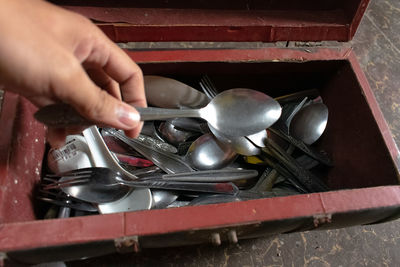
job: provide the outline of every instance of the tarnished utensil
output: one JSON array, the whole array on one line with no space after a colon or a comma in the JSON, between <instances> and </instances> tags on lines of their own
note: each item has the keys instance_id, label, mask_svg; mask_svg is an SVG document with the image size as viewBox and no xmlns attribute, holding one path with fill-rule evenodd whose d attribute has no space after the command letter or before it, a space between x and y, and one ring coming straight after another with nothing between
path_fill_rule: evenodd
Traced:
<instances>
[{"instance_id":1,"label":"tarnished utensil","mask_svg":"<svg viewBox=\"0 0 400 267\"><path fill-rule=\"evenodd\" d=\"M207 105L209 101L207 97L201 92L177 80L161 76L151 75L144 75L144 84L147 102L153 106L165 108L199 108L203 107Z\"/></svg>"},{"instance_id":2,"label":"tarnished utensil","mask_svg":"<svg viewBox=\"0 0 400 267\"><path fill-rule=\"evenodd\" d=\"M281 106L274 99L263 93L249 89L237 88L225 91L213 98L207 106L199 109L172 109L135 107L140 115L140 119L144 121L149 120L158 120L179 117L186 117L201 118L205 120L216 129L229 136L244 136L256 133L267 128L276 122L279 118L281 114ZM35 118L39 121L49 126L58 127L77 126L77 122L81 126L94 124L84 118L75 110L70 106L66 104L53 104L42 108L35 113Z\"/></svg>"}]
</instances>

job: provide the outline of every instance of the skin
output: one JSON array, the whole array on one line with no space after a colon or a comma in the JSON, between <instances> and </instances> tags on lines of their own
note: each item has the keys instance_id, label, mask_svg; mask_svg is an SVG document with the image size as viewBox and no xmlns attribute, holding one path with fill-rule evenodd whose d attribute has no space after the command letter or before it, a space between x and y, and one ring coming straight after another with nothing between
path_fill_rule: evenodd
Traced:
<instances>
[{"instance_id":1,"label":"skin","mask_svg":"<svg viewBox=\"0 0 400 267\"><path fill-rule=\"evenodd\" d=\"M126 134L131 137L137 137L142 127L137 111L130 105L146 107L142 71L118 46L111 41L88 19L78 14L66 10L41 0L0 0L0 88L22 95L38 107L61 102L70 104L81 114L101 126L105 125L125 130ZM82 129L65 128L67 129L48 129L48 140L53 147L63 146L66 134L79 133Z\"/></svg>"}]
</instances>

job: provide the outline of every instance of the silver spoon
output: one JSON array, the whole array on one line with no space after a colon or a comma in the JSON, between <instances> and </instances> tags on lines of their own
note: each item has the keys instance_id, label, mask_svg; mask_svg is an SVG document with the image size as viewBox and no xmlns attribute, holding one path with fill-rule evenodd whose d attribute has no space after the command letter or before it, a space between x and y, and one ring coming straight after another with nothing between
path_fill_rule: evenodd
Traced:
<instances>
[{"instance_id":1,"label":"silver spoon","mask_svg":"<svg viewBox=\"0 0 400 267\"><path fill-rule=\"evenodd\" d=\"M229 147L235 152L241 155L250 156L257 155L261 153L261 151L260 147L251 142L248 138L244 136L232 137L228 137L210 125L208 125L210 130L215 137L217 138L220 143L225 144Z\"/></svg>"},{"instance_id":2,"label":"silver spoon","mask_svg":"<svg viewBox=\"0 0 400 267\"><path fill-rule=\"evenodd\" d=\"M251 136L247 136L235 137L227 136L216 129L209 124L209 128L212 133L222 142L230 145L236 153L243 155L248 156L258 155L262 153L262 148L266 146L268 136L266 130L261 131ZM293 117L301 108L307 101L307 96L299 103L294 103L290 109L286 110L284 108L282 115L278 121L279 125L286 128L286 125L290 125L290 123Z\"/></svg>"},{"instance_id":3,"label":"silver spoon","mask_svg":"<svg viewBox=\"0 0 400 267\"><path fill-rule=\"evenodd\" d=\"M176 173L193 172L194 168L200 170L213 170L222 168L228 165L235 160L237 155L230 146L217 141L211 134L204 134L192 143L187 153L184 157L162 151L155 150L150 147L147 147L133 139L127 137L121 132L111 128L103 129L104 134L111 134L126 144L129 145L135 149L145 157L153 162L163 170L168 173L172 174Z\"/></svg>"},{"instance_id":4,"label":"silver spoon","mask_svg":"<svg viewBox=\"0 0 400 267\"><path fill-rule=\"evenodd\" d=\"M201 92L177 80L165 77L152 75L144 75L144 84L147 101L150 105L165 108L180 108L184 107L193 108L199 108L203 107L207 105L209 101L207 97Z\"/></svg>"},{"instance_id":5,"label":"silver spoon","mask_svg":"<svg viewBox=\"0 0 400 267\"><path fill-rule=\"evenodd\" d=\"M153 204L152 208L155 209L160 209L165 208L172 203L178 198L178 195L170 191L162 190L152 190L153 200Z\"/></svg>"},{"instance_id":6,"label":"silver spoon","mask_svg":"<svg viewBox=\"0 0 400 267\"><path fill-rule=\"evenodd\" d=\"M149 108L136 107L142 120L158 120L179 117L188 117L201 118L208 121L214 128L229 136L244 136L256 133L267 128L277 121L281 114L281 107L278 102L266 94L250 89L237 88L228 90L221 93L211 100L207 106L199 109L175 109ZM42 108L35 113L35 118L39 121L50 126L59 127L91 125L94 124L83 117L69 105L65 104L54 104Z\"/></svg>"},{"instance_id":7,"label":"silver spoon","mask_svg":"<svg viewBox=\"0 0 400 267\"><path fill-rule=\"evenodd\" d=\"M324 131L326 127L328 119L328 109L326 105L322 103L313 103L306 106L299 111L293 118L290 125L289 129L290 135L297 139L302 140L306 144L310 145L319 139Z\"/></svg>"},{"instance_id":8,"label":"silver spoon","mask_svg":"<svg viewBox=\"0 0 400 267\"><path fill-rule=\"evenodd\" d=\"M209 127L217 138L223 142L230 144L237 153L248 156L255 155L254 153L257 153L257 151L253 150L249 147L252 145L247 142L251 142L255 144L260 147L265 146L265 138L267 138L267 133L265 129L261 130L260 132L254 133L250 135L241 137L229 137L219 133L219 131L213 127L208 123ZM208 75L204 75L199 84L202 89L210 100L211 100L219 93L211 80Z\"/></svg>"},{"instance_id":9,"label":"silver spoon","mask_svg":"<svg viewBox=\"0 0 400 267\"><path fill-rule=\"evenodd\" d=\"M162 138L166 140L169 143L173 145L178 146L180 143L185 142L190 138L195 137L193 136L198 136L198 133L191 132L178 129L174 126L171 120L166 120L165 122L161 122L158 128L158 130Z\"/></svg>"},{"instance_id":10,"label":"silver spoon","mask_svg":"<svg viewBox=\"0 0 400 267\"><path fill-rule=\"evenodd\" d=\"M237 156L236 152L228 145L218 141L213 135L209 134L204 134L194 141L189 148L185 157L185 158L190 165L199 170L215 170L220 169L227 166L235 160Z\"/></svg>"}]
</instances>

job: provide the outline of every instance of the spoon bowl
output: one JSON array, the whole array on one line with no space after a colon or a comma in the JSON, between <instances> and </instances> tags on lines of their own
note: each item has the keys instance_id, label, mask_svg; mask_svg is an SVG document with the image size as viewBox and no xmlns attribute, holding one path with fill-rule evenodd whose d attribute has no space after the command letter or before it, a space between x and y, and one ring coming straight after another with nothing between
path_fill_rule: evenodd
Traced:
<instances>
[{"instance_id":1,"label":"spoon bowl","mask_svg":"<svg viewBox=\"0 0 400 267\"><path fill-rule=\"evenodd\" d=\"M153 201L153 205L152 208L155 209L160 209L165 208L172 203L178 198L178 195L175 193L170 191L162 190L152 190Z\"/></svg>"},{"instance_id":2,"label":"spoon bowl","mask_svg":"<svg viewBox=\"0 0 400 267\"><path fill-rule=\"evenodd\" d=\"M213 135L209 134L204 134L194 141L189 148L185 158L190 165L199 170L205 170L220 169L227 166L236 159L237 155L233 149L228 145L218 141Z\"/></svg>"},{"instance_id":3,"label":"spoon bowl","mask_svg":"<svg viewBox=\"0 0 400 267\"><path fill-rule=\"evenodd\" d=\"M158 128L158 130L162 138L166 140L169 143L175 146L177 146L181 143L185 142L192 137L199 134L196 133L185 131L178 129L172 124L171 120L168 120L164 122L161 122Z\"/></svg>"},{"instance_id":4,"label":"spoon bowl","mask_svg":"<svg viewBox=\"0 0 400 267\"><path fill-rule=\"evenodd\" d=\"M326 127L328 119L328 109L326 105L322 103L313 103L301 109L293 118L290 125L290 135L300 140L309 145L317 141L320 137L324 131Z\"/></svg>"},{"instance_id":5,"label":"spoon bowl","mask_svg":"<svg viewBox=\"0 0 400 267\"><path fill-rule=\"evenodd\" d=\"M250 156L256 155L260 154L261 151L259 147L253 144L248 138L244 136L234 137L228 137L223 134L210 125L208 125L210 130L215 137L222 143L226 144L226 145L231 147L235 152L241 155Z\"/></svg>"},{"instance_id":6,"label":"spoon bowl","mask_svg":"<svg viewBox=\"0 0 400 267\"><path fill-rule=\"evenodd\" d=\"M209 101L205 94L177 80L165 77L153 75L144 75L144 83L147 102L151 105L164 108L180 108L184 107L195 108L199 108L203 107L207 105Z\"/></svg>"}]
</instances>

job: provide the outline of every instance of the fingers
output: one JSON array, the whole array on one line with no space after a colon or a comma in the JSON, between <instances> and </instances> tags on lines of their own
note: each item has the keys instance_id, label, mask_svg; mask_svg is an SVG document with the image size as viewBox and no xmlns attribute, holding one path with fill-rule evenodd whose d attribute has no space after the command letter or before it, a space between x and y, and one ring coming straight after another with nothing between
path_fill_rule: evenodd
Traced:
<instances>
[{"instance_id":1,"label":"fingers","mask_svg":"<svg viewBox=\"0 0 400 267\"><path fill-rule=\"evenodd\" d=\"M105 90L118 99L121 99L121 91L118 83L108 75L105 71L100 68L98 68L94 67L94 68L85 69L91 79L96 83L96 85ZM132 130L125 130L125 134L129 137L133 138L138 136L140 132L143 125L142 121L138 126ZM147 105L142 103L140 99L139 101L134 101L130 104L132 104L135 106L145 106Z\"/></svg>"},{"instance_id":2,"label":"fingers","mask_svg":"<svg viewBox=\"0 0 400 267\"><path fill-rule=\"evenodd\" d=\"M51 87L55 96L62 101L70 104L80 113L87 118L97 123L125 130L132 130L140 125L139 121L140 117L136 110L132 106L120 101L105 91L100 89L88 76L79 62L73 57L68 55L59 62L66 62L61 66L55 69L55 73L52 77L51 83Z\"/></svg>"},{"instance_id":3,"label":"fingers","mask_svg":"<svg viewBox=\"0 0 400 267\"><path fill-rule=\"evenodd\" d=\"M118 99L122 99L121 96L121 92L118 83L107 75L101 68L89 68L91 69L86 69L86 71L92 81L99 87L106 91L113 96Z\"/></svg>"},{"instance_id":4,"label":"fingers","mask_svg":"<svg viewBox=\"0 0 400 267\"><path fill-rule=\"evenodd\" d=\"M139 106L146 106L146 100L145 96L144 89L143 75L141 70L137 64L133 62L127 54L122 50L114 44L110 42L110 53L107 61L103 68L107 74L119 83L122 92L123 100L128 103Z\"/></svg>"},{"instance_id":5,"label":"fingers","mask_svg":"<svg viewBox=\"0 0 400 267\"><path fill-rule=\"evenodd\" d=\"M124 101L132 105L139 106L146 106L146 102L144 90L143 73L137 64L133 62L131 58L121 49L104 35L100 30L96 28L97 36L97 40L94 42L90 52L86 57L80 58L86 65L103 69L106 74L118 83L122 93L122 97Z\"/></svg>"},{"instance_id":6,"label":"fingers","mask_svg":"<svg viewBox=\"0 0 400 267\"><path fill-rule=\"evenodd\" d=\"M120 88L122 92L122 96L124 101L134 106L145 107L147 106L144 88L143 74L139 66L130 59L129 56L114 44L111 44L111 51L107 61L104 67L105 72L111 76L115 80L119 82ZM129 130L125 130L125 134L129 137L133 138L138 136L144 123L141 122L138 127Z\"/></svg>"}]
</instances>

